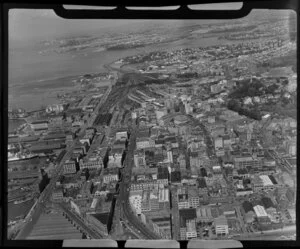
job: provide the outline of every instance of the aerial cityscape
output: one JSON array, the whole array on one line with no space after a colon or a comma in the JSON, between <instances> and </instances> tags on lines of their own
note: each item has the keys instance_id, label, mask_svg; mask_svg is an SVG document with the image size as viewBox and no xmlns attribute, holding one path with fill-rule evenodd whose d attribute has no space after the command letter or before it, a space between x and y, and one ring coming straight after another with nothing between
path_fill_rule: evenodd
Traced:
<instances>
[{"instance_id":1,"label":"aerial cityscape","mask_svg":"<svg viewBox=\"0 0 300 249\"><path fill-rule=\"evenodd\" d=\"M290 11L254 10L246 17L234 20L139 20L108 20L72 26L70 33L59 33L59 22L64 30L74 20L62 20L49 10L15 10L11 13L9 60L8 206L8 239L19 240L106 239L121 240L133 239L208 240L296 240L296 227L297 103L296 14ZM31 35L40 27L39 38ZM47 23L49 30L42 32ZM52 24L58 27L51 31ZM25 32L29 38L25 41ZM99 23L99 30L94 26Z\"/></svg>"}]
</instances>

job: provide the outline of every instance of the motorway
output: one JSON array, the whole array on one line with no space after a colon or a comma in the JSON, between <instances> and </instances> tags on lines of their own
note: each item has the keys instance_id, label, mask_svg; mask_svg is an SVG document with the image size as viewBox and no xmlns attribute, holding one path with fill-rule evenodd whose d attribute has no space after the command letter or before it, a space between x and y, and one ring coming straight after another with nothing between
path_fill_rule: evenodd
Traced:
<instances>
[{"instance_id":1,"label":"motorway","mask_svg":"<svg viewBox=\"0 0 300 249\"><path fill-rule=\"evenodd\" d=\"M172 225L172 239L179 240L180 240L180 220L178 204L177 197L177 188L172 188L172 186L170 186L171 198L171 207Z\"/></svg>"},{"instance_id":2,"label":"motorway","mask_svg":"<svg viewBox=\"0 0 300 249\"><path fill-rule=\"evenodd\" d=\"M126 233L131 237L132 240L132 238L135 239L144 239L144 237L143 237L136 231L125 222L124 221L120 221L122 228L123 226L123 232L125 229L125 233L124 231L123 234ZM129 232L126 231L128 230Z\"/></svg>"},{"instance_id":3,"label":"motorway","mask_svg":"<svg viewBox=\"0 0 300 249\"><path fill-rule=\"evenodd\" d=\"M98 231L97 231L90 226L87 225L85 220L81 217L78 215L74 213L65 206L63 204L59 204L59 207L63 210L67 217L68 217L74 222L88 235L92 238L95 239L102 239L106 237L107 236L103 235Z\"/></svg>"},{"instance_id":4,"label":"motorway","mask_svg":"<svg viewBox=\"0 0 300 249\"><path fill-rule=\"evenodd\" d=\"M160 237L151 230L146 227L133 212L131 209L129 201L129 191L131 178L132 168L134 164L134 159L133 161L134 156L133 153L135 149L136 134L136 130L133 126L132 132L130 136L128 151L124 162L124 167L123 171L122 180L120 183L119 189L120 189L118 202L119 201L121 204L121 213L128 222L144 236L149 239L160 239Z\"/></svg>"},{"instance_id":5,"label":"motorway","mask_svg":"<svg viewBox=\"0 0 300 249\"><path fill-rule=\"evenodd\" d=\"M275 150L271 150L267 149L266 151L269 156L273 158L282 169L287 172L291 175L295 174L293 172L293 168L289 166L287 161L285 160L287 159L281 158Z\"/></svg>"},{"instance_id":6,"label":"motorway","mask_svg":"<svg viewBox=\"0 0 300 249\"><path fill-rule=\"evenodd\" d=\"M245 225L243 215L242 217L240 206L236 206L235 208L236 212L240 225L241 229L243 233L243 235L247 236L248 234L248 232Z\"/></svg>"}]
</instances>

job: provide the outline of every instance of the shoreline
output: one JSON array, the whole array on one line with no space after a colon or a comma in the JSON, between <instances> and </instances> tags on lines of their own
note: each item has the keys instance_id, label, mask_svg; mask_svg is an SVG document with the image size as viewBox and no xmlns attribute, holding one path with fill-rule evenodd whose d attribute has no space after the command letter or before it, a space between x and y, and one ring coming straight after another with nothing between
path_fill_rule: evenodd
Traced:
<instances>
[{"instance_id":1,"label":"shoreline","mask_svg":"<svg viewBox=\"0 0 300 249\"><path fill-rule=\"evenodd\" d=\"M82 68L80 73L76 73L68 72L70 74L53 77L49 77L38 79L31 81L26 80L25 82L30 82L33 84L44 83L49 94L41 96L39 93L31 92L27 93L26 88L19 90L19 94L17 88L22 88L22 84L18 83L9 87L12 90L16 89L14 95L8 100L13 107L29 105L25 108L29 111L34 111L33 106L29 103L34 102L39 102L44 105L53 104L57 103L57 99L54 95L62 91L67 92L73 88L72 86L64 87L65 86L63 82L67 80L77 78L85 74L93 74L101 72L109 72L111 70L119 72L117 68L111 67L115 62L123 58L130 57L139 54L149 53L153 51L170 51L187 48L195 48L215 46L221 45L221 43L230 44L244 42L242 41L219 40L217 35L209 38L187 40L186 38L181 38L177 40L172 40L167 42L163 42L155 45L150 45L143 47L124 49L118 51L112 50L110 51L106 50L95 53L80 59L81 63L85 63L87 59L92 63L90 67ZM51 86L60 81L62 83L55 86L55 88L51 88ZM122 64L119 68L120 72L126 64ZM35 88L41 88L40 92L45 87L41 84L42 85ZM68 65L67 72L71 62L65 65ZM15 98L16 103L13 103ZM27 101L31 99L31 102ZM32 100L33 96L34 100Z\"/></svg>"}]
</instances>

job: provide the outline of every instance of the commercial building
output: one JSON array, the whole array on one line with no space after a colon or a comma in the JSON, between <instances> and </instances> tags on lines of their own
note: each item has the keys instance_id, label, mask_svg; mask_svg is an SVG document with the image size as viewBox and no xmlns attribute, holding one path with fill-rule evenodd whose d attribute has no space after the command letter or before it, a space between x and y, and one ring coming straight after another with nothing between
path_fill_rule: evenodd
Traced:
<instances>
[{"instance_id":1,"label":"commercial building","mask_svg":"<svg viewBox=\"0 0 300 249\"><path fill-rule=\"evenodd\" d=\"M188 194L178 194L178 208L181 209L186 209L190 207L189 199L188 198Z\"/></svg>"},{"instance_id":2,"label":"commercial building","mask_svg":"<svg viewBox=\"0 0 300 249\"><path fill-rule=\"evenodd\" d=\"M122 140L123 141L128 139L128 135L127 131L120 131L122 132L117 132L116 135L116 140Z\"/></svg>"},{"instance_id":3,"label":"commercial building","mask_svg":"<svg viewBox=\"0 0 300 249\"><path fill-rule=\"evenodd\" d=\"M145 167L146 165L145 153L144 150L139 150L135 152L134 157L134 162L136 167Z\"/></svg>"},{"instance_id":4,"label":"commercial building","mask_svg":"<svg viewBox=\"0 0 300 249\"><path fill-rule=\"evenodd\" d=\"M169 189L165 188L159 188L158 197L159 207L165 209L169 206L170 201L169 196Z\"/></svg>"},{"instance_id":5,"label":"commercial building","mask_svg":"<svg viewBox=\"0 0 300 249\"><path fill-rule=\"evenodd\" d=\"M192 186L188 188L188 195L189 207L195 208L199 207L200 203L199 192L197 187L195 187L197 186L193 187Z\"/></svg>"},{"instance_id":6,"label":"commercial building","mask_svg":"<svg viewBox=\"0 0 300 249\"><path fill-rule=\"evenodd\" d=\"M158 167L157 182L159 184L168 185L168 181L169 175L168 168L164 167L160 167L159 169Z\"/></svg>"},{"instance_id":7,"label":"commercial building","mask_svg":"<svg viewBox=\"0 0 300 249\"><path fill-rule=\"evenodd\" d=\"M83 198L87 197L91 197L92 192L94 187L94 185L92 181L86 181L82 186L81 191L80 189L80 194Z\"/></svg>"},{"instance_id":8,"label":"commercial building","mask_svg":"<svg viewBox=\"0 0 300 249\"><path fill-rule=\"evenodd\" d=\"M262 181L263 182L263 186L264 190L274 190L275 188L274 184L273 183L273 182L268 175L260 175L259 177Z\"/></svg>"},{"instance_id":9,"label":"commercial building","mask_svg":"<svg viewBox=\"0 0 300 249\"><path fill-rule=\"evenodd\" d=\"M223 215L220 216L214 219L215 229L217 237L218 235L225 236L223 235L228 235L229 232L228 227L228 223L226 217Z\"/></svg>"},{"instance_id":10,"label":"commercial building","mask_svg":"<svg viewBox=\"0 0 300 249\"><path fill-rule=\"evenodd\" d=\"M130 194L129 199L130 205L132 209L136 215L140 215L142 211L141 206L142 208L142 195L143 191L131 191Z\"/></svg>"},{"instance_id":11,"label":"commercial building","mask_svg":"<svg viewBox=\"0 0 300 249\"><path fill-rule=\"evenodd\" d=\"M105 170L104 168L103 177L103 183L107 184L113 181L118 181L119 179L119 173L117 168L106 168Z\"/></svg>"},{"instance_id":12,"label":"commercial building","mask_svg":"<svg viewBox=\"0 0 300 249\"><path fill-rule=\"evenodd\" d=\"M32 121L30 125L31 127L34 131L47 130L48 128L48 121L34 121L33 123Z\"/></svg>"},{"instance_id":13,"label":"commercial building","mask_svg":"<svg viewBox=\"0 0 300 249\"><path fill-rule=\"evenodd\" d=\"M258 168L262 167L263 163L262 160L260 160L256 159L251 156L237 156L233 159L235 167L238 169L243 168L248 168L246 167L253 168Z\"/></svg>"},{"instance_id":14,"label":"commercial building","mask_svg":"<svg viewBox=\"0 0 300 249\"><path fill-rule=\"evenodd\" d=\"M125 150L126 148L126 140L116 140L113 145L113 148L116 149L121 149Z\"/></svg>"},{"instance_id":15,"label":"commercial building","mask_svg":"<svg viewBox=\"0 0 300 249\"><path fill-rule=\"evenodd\" d=\"M197 217L197 221L200 221L205 222L212 221L213 219L213 217L211 213L211 209L210 206L201 206L203 207L198 207L196 210Z\"/></svg>"},{"instance_id":16,"label":"commercial building","mask_svg":"<svg viewBox=\"0 0 300 249\"><path fill-rule=\"evenodd\" d=\"M161 209L160 208L159 203L158 192L153 190L150 193L150 201L149 199L150 208L152 211L157 210Z\"/></svg>"},{"instance_id":17,"label":"commercial building","mask_svg":"<svg viewBox=\"0 0 300 249\"><path fill-rule=\"evenodd\" d=\"M64 163L63 168L63 172L65 175L68 174L75 174L77 170L76 163L76 162L72 160L68 160Z\"/></svg>"},{"instance_id":18,"label":"commercial building","mask_svg":"<svg viewBox=\"0 0 300 249\"><path fill-rule=\"evenodd\" d=\"M223 137L219 136L220 137L215 137L214 140L214 144L215 150L218 150L223 148Z\"/></svg>"},{"instance_id":19,"label":"commercial building","mask_svg":"<svg viewBox=\"0 0 300 249\"><path fill-rule=\"evenodd\" d=\"M139 149L143 149L151 147L150 145L150 141L149 138L137 138L136 141L136 148Z\"/></svg>"},{"instance_id":20,"label":"commercial building","mask_svg":"<svg viewBox=\"0 0 300 249\"><path fill-rule=\"evenodd\" d=\"M253 207L254 209L254 211L256 215L259 222L265 222L269 220L268 214L267 213L264 207L260 205L257 205Z\"/></svg>"},{"instance_id":21,"label":"commercial building","mask_svg":"<svg viewBox=\"0 0 300 249\"><path fill-rule=\"evenodd\" d=\"M154 232L160 236L161 238L166 239L171 239L171 228L170 217L156 217L158 218L153 218L151 219L151 223L153 227Z\"/></svg>"},{"instance_id":22,"label":"commercial building","mask_svg":"<svg viewBox=\"0 0 300 249\"><path fill-rule=\"evenodd\" d=\"M52 193L52 198L53 202L62 202L63 200L63 188L61 187L59 187L55 189L54 190Z\"/></svg>"},{"instance_id":23,"label":"commercial building","mask_svg":"<svg viewBox=\"0 0 300 249\"><path fill-rule=\"evenodd\" d=\"M122 160L123 152L124 150L120 148L114 148L110 151L108 163L108 168L113 168L118 167L118 168L122 167Z\"/></svg>"},{"instance_id":24,"label":"commercial building","mask_svg":"<svg viewBox=\"0 0 300 249\"><path fill-rule=\"evenodd\" d=\"M103 161L101 157L100 157L96 160L85 160L81 159L79 162L79 166L81 170L87 168L90 170L102 169L103 167Z\"/></svg>"},{"instance_id":25,"label":"commercial building","mask_svg":"<svg viewBox=\"0 0 300 249\"><path fill-rule=\"evenodd\" d=\"M196 223L194 219L192 220L187 220L186 223L186 237L189 241L189 239L197 238L197 236Z\"/></svg>"}]
</instances>

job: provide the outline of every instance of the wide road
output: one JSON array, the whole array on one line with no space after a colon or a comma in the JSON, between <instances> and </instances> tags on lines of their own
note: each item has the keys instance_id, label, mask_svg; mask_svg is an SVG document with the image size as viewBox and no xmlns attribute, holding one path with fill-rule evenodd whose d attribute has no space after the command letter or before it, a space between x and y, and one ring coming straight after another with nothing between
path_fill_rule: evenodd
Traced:
<instances>
[{"instance_id":1,"label":"wide road","mask_svg":"<svg viewBox=\"0 0 300 249\"><path fill-rule=\"evenodd\" d=\"M73 144L68 150L66 154L63 157L61 161L56 167L54 174L51 178L49 183L44 190L40 195L36 205L31 214L30 214L26 217L24 225L16 237L16 239L25 239L30 233L34 225L37 221L40 215L45 207L45 204L48 200L55 186L56 182L61 174L63 170L63 165L67 159L69 159L75 145Z\"/></svg>"},{"instance_id":2,"label":"wide road","mask_svg":"<svg viewBox=\"0 0 300 249\"><path fill-rule=\"evenodd\" d=\"M235 208L237 215L240 225L242 231L245 236L246 234L247 236L248 232L245 225L243 215L242 217L240 206L236 206Z\"/></svg>"},{"instance_id":3,"label":"wide road","mask_svg":"<svg viewBox=\"0 0 300 249\"><path fill-rule=\"evenodd\" d=\"M136 137L136 127L133 127L129 142L127 155L124 164L124 168L122 178L122 180L120 184L119 200L118 200L121 204L121 212L129 223L130 224L136 229L144 236L149 239L160 239L160 237L151 230L146 227L138 218L133 212L131 209L129 201L129 191L131 178L132 168L134 164L134 152L136 144L135 145Z\"/></svg>"},{"instance_id":4,"label":"wide road","mask_svg":"<svg viewBox=\"0 0 300 249\"><path fill-rule=\"evenodd\" d=\"M88 235L93 239L102 239L106 237L107 236L102 235L100 232L93 229L87 225L85 223L83 218L76 215L70 210L62 204L59 204L59 206L65 213L67 217L68 217L74 222Z\"/></svg>"},{"instance_id":5,"label":"wide road","mask_svg":"<svg viewBox=\"0 0 300 249\"><path fill-rule=\"evenodd\" d=\"M170 203L172 207L171 207L172 225L172 238L176 240L179 240L180 238L180 219L178 206L177 195L177 188L172 188L172 186L170 186L171 198L171 203Z\"/></svg>"},{"instance_id":6,"label":"wide road","mask_svg":"<svg viewBox=\"0 0 300 249\"><path fill-rule=\"evenodd\" d=\"M269 150L267 149L266 151L268 155L274 159L279 166L280 167L285 171L289 173L291 175L293 175L293 169L289 166L287 161L279 155L278 154L277 152L273 150Z\"/></svg>"}]
</instances>

